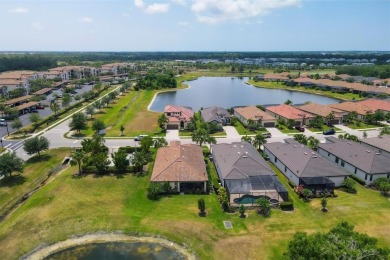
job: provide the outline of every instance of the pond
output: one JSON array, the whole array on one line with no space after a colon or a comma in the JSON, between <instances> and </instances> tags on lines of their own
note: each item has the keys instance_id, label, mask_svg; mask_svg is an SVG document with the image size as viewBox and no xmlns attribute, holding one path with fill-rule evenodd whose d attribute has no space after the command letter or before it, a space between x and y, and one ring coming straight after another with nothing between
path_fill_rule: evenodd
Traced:
<instances>
[{"instance_id":1,"label":"pond","mask_svg":"<svg viewBox=\"0 0 390 260\"><path fill-rule=\"evenodd\" d=\"M302 104L308 101L321 104L325 104L338 103L339 101L335 99L313 94L283 90L273 89L259 88L246 84L247 78L215 77L202 77L193 81L183 82L191 87L183 90L165 92L157 94L149 109L161 113L166 105L174 105L191 107L194 111L198 111L202 107L219 106L225 108L230 108L236 106L259 105L263 105L280 104L289 99L295 104Z\"/></svg>"},{"instance_id":2,"label":"pond","mask_svg":"<svg viewBox=\"0 0 390 260\"><path fill-rule=\"evenodd\" d=\"M173 249L159 243L145 242L106 242L102 243L94 243L75 246L52 254L44 259L68 259L91 260L111 260L132 259L136 260L141 259L154 259L158 260L173 259L187 259L182 254Z\"/></svg>"}]
</instances>

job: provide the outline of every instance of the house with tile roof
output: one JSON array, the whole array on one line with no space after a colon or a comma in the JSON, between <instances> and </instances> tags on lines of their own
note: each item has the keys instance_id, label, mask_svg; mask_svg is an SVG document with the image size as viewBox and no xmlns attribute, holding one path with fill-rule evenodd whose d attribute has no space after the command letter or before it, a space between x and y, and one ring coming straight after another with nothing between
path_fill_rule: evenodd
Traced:
<instances>
[{"instance_id":1,"label":"house with tile roof","mask_svg":"<svg viewBox=\"0 0 390 260\"><path fill-rule=\"evenodd\" d=\"M390 158L390 135L384 135L382 136L369 138L365 138L361 140L361 144L366 146L370 148L371 149L375 150L375 152L378 152L387 156Z\"/></svg>"},{"instance_id":2,"label":"house with tile roof","mask_svg":"<svg viewBox=\"0 0 390 260\"><path fill-rule=\"evenodd\" d=\"M383 112L386 113L390 112L390 102L384 100L378 99L365 99L367 100L359 101L359 104L371 108L374 112L378 110Z\"/></svg>"},{"instance_id":3,"label":"house with tile roof","mask_svg":"<svg viewBox=\"0 0 390 260\"><path fill-rule=\"evenodd\" d=\"M347 115L347 112L345 111L340 110L327 105L325 105L314 103L311 103L296 107L303 111L308 112L315 115L318 115L324 118L325 122L325 123L333 125L334 124L341 124L343 120L343 116ZM327 118L327 116L332 113L334 115L334 119L333 119L329 121Z\"/></svg>"},{"instance_id":4,"label":"house with tile roof","mask_svg":"<svg viewBox=\"0 0 390 260\"><path fill-rule=\"evenodd\" d=\"M308 125L311 119L313 119L315 116L312 114L299 109L290 105L284 104L283 104L276 106L272 106L266 107L266 112L268 113L277 119L282 118L285 120L290 120L288 119L294 120L296 125Z\"/></svg>"},{"instance_id":5,"label":"house with tile roof","mask_svg":"<svg viewBox=\"0 0 390 260\"><path fill-rule=\"evenodd\" d=\"M170 105L166 105L168 106L165 106L164 111L165 114L168 119L168 123L167 123L165 128L168 129L185 129L189 123L191 123L192 118L194 117L194 113L191 108L179 106Z\"/></svg>"},{"instance_id":6,"label":"house with tile roof","mask_svg":"<svg viewBox=\"0 0 390 260\"><path fill-rule=\"evenodd\" d=\"M359 143L348 140L343 140L332 137L326 137L326 143L319 144L318 149L318 153L333 163L342 167L350 173L362 179L368 184L370 184L377 179L381 177L390 178L390 158L384 154Z\"/></svg>"},{"instance_id":7,"label":"house with tile roof","mask_svg":"<svg viewBox=\"0 0 390 260\"><path fill-rule=\"evenodd\" d=\"M27 94L29 93L30 88L30 84L29 82L38 78L38 74L36 72L32 71L8 71L10 72L6 72L0 73L0 95L7 97L9 92L10 92L19 88L24 88Z\"/></svg>"},{"instance_id":8,"label":"house with tile roof","mask_svg":"<svg viewBox=\"0 0 390 260\"><path fill-rule=\"evenodd\" d=\"M226 144L227 143L211 145L211 151L212 157L221 185L227 190L231 203L236 204L245 204L239 202L243 196L250 199L257 196L266 196L278 200L287 200L287 191L279 181L274 173L268 164L254 147L250 144L246 142L234 142L236 143ZM256 202L256 198L250 202L252 202Z\"/></svg>"},{"instance_id":9,"label":"house with tile roof","mask_svg":"<svg viewBox=\"0 0 390 260\"><path fill-rule=\"evenodd\" d=\"M343 181L351 174L341 168L333 164L322 156L306 146L301 144L293 139L285 139L285 143L280 142L268 143L264 145L264 151L269 157L271 162L291 181L297 186L302 185L307 188L311 189L315 192L320 192L326 189L332 192L335 187L341 186Z\"/></svg>"},{"instance_id":10,"label":"house with tile roof","mask_svg":"<svg viewBox=\"0 0 390 260\"><path fill-rule=\"evenodd\" d=\"M251 120L263 126L264 127L275 127L276 123L276 118L260 109L255 106L248 106L246 107L238 107L234 108L234 116L244 125L248 125L248 121Z\"/></svg>"},{"instance_id":11,"label":"house with tile roof","mask_svg":"<svg viewBox=\"0 0 390 260\"><path fill-rule=\"evenodd\" d=\"M169 182L173 190L180 192L194 192L198 190L206 193L208 177L206 167L201 146L190 144L181 145L179 141L170 142L170 146L158 148L151 178L151 183L158 183Z\"/></svg>"},{"instance_id":12,"label":"house with tile roof","mask_svg":"<svg viewBox=\"0 0 390 260\"><path fill-rule=\"evenodd\" d=\"M355 111L358 115L358 119L362 120L367 113L371 113L375 112L372 107L370 107L358 102L346 101L348 102L344 102L336 104L332 104L326 105L332 109L337 109L346 112L346 113L353 112Z\"/></svg>"},{"instance_id":13,"label":"house with tile roof","mask_svg":"<svg viewBox=\"0 0 390 260\"><path fill-rule=\"evenodd\" d=\"M220 126L221 127L229 123L230 123L231 117L230 113L225 109L220 107L212 106L214 107L202 108L200 112L202 120L207 123L214 123Z\"/></svg>"}]
</instances>

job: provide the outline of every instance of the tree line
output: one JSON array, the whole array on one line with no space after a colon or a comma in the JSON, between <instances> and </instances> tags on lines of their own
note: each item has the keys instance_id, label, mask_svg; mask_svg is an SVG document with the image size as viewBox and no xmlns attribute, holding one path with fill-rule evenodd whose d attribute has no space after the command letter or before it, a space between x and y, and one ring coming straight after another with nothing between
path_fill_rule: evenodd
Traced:
<instances>
[{"instance_id":1,"label":"tree line","mask_svg":"<svg viewBox=\"0 0 390 260\"><path fill-rule=\"evenodd\" d=\"M57 60L49 55L39 55L35 54L31 55L24 54L26 55L0 55L0 72L18 70L33 70L42 71L57 66Z\"/></svg>"},{"instance_id":2,"label":"tree line","mask_svg":"<svg viewBox=\"0 0 390 260\"><path fill-rule=\"evenodd\" d=\"M376 66L352 66L338 67L336 71L336 75L343 74L348 74L352 76L353 76L376 77L382 79L390 78L390 65L380 65Z\"/></svg>"}]
</instances>

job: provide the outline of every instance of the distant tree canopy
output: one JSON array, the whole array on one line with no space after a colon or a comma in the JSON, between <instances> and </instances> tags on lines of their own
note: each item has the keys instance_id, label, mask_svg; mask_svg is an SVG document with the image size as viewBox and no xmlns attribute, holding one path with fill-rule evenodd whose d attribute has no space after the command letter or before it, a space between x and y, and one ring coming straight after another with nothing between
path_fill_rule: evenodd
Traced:
<instances>
[{"instance_id":1,"label":"distant tree canopy","mask_svg":"<svg viewBox=\"0 0 390 260\"><path fill-rule=\"evenodd\" d=\"M22 55L0 55L0 72L6 71L19 70L36 70L40 71L57 66L57 63L55 58L48 55L41 55L37 54L31 55L24 54Z\"/></svg>"},{"instance_id":2,"label":"distant tree canopy","mask_svg":"<svg viewBox=\"0 0 390 260\"><path fill-rule=\"evenodd\" d=\"M176 88L177 84L174 73L170 71L168 72L159 73L153 70L150 70L145 76L138 79L136 85L135 89L151 89L172 88Z\"/></svg>"},{"instance_id":3,"label":"distant tree canopy","mask_svg":"<svg viewBox=\"0 0 390 260\"><path fill-rule=\"evenodd\" d=\"M336 73L337 74L348 74L352 76L358 76L373 77L377 77L381 79L383 79L390 78L390 65L379 65L377 66L349 66L341 67L337 68Z\"/></svg>"}]
</instances>

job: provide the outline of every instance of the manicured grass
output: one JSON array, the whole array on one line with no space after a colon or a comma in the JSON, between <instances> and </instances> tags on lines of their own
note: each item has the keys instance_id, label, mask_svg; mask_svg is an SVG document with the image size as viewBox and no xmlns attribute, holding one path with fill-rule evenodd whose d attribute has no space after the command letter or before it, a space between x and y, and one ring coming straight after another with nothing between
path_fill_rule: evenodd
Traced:
<instances>
[{"instance_id":1,"label":"manicured grass","mask_svg":"<svg viewBox=\"0 0 390 260\"><path fill-rule=\"evenodd\" d=\"M36 187L46 178L49 171L60 165L65 156L68 156L70 152L69 148L63 148L61 149L54 149L49 152L51 153L43 153L40 157L36 156L31 158L25 163L24 168L24 172L21 174L14 173L10 178L0 180L0 215L6 211L18 200L23 197L23 195L32 190Z\"/></svg>"},{"instance_id":2,"label":"manicured grass","mask_svg":"<svg viewBox=\"0 0 390 260\"><path fill-rule=\"evenodd\" d=\"M315 132L322 132L328 130L333 129L337 132L341 131L342 130L338 128L333 126L334 127L330 127L327 125L323 125L321 129L308 127L307 129L310 131Z\"/></svg>"},{"instance_id":3,"label":"manicured grass","mask_svg":"<svg viewBox=\"0 0 390 260\"><path fill-rule=\"evenodd\" d=\"M254 210L248 210L248 218L244 219L239 218L238 213L226 214L221 211L215 194L205 195L177 195L163 198L156 202L146 199L146 189L149 184L150 175L139 176L129 175L118 178L114 176L73 178L72 175L78 170L75 166L59 174L22 205L0 225L0 254L3 259L15 259L38 246L47 243L51 243L79 234L101 231L106 232L121 230L127 233L157 234L180 243L184 243L194 250L201 259L285 259L284 255L288 242L296 231L314 232L325 231L342 221L347 221L354 225L356 230L377 238L381 246L390 245L390 225L388 218L390 212L389 201L377 192L357 185L358 194L353 195L337 190L338 197L328 199L329 213L322 213L319 198L308 203L304 203L291 191L284 176L277 170L278 176L288 189L295 208L294 212L284 212L273 208L271 218L264 218L256 214ZM198 217L197 200L201 197L205 198L207 217ZM227 231L223 226L222 220L232 221L233 229ZM215 171L210 174L215 177Z\"/></svg>"},{"instance_id":4,"label":"manicured grass","mask_svg":"<svg viewBox=\"0 0 390 260\"><path fill-rule=\"evenodd\" d=\"M285 134L291 133L295 133L293 134L298 133L303 133L299 131L294 128L292 129L290 129L285 126L281 126L277 128L283 133L287 133Z\"/></svg>"},{"instance_id":5,"label":"manicured grass","mask_svg":"<svg viewBox=\"0 0 390 260\"><path fill-rule=\"evenodd\" d=\"M235 127L239 135L247 135L252 136L250 135L255 135L268 132L268 131L259 130L253 131L247 129L241 122L237 120L237 122L234 127Z\"/></svg>"},{"instance_id":6,"label":"manicured grass","mask_svg":"<svg viewBox=\"0 0 390 260\"><path fill-rule=\"evenodd\" d=\"M179 136L187 137L191 137L192 136L192 132L184 130L183 131L179 131ZM212 136L226 136L226 132L225 131L221 131L219 132L217 132L210 135Z\"/></svg>"},{"instance_id":7,"label":"manicured grass","mask_svg":"<svg viewBox=\"0 0 390 260\"><path fill-rule=\"evenodd\" d=\"M355 123L346 125L348 127L352 129L358 129L358 130L362 129L377 128L382 127L382 125L378 125L368 124L361 122L358 126L356 123L355 121Z\"/></svg>"},{"instance_id":8,"label":"manicured grass","mask_svg":"<svg viewBox=\"0 0 390 260\"><path fill-rule=\"evenodd\" d=\"M303 92L320 95L326 96L332 98L344 100L360 100L364 98L359 96L358 94L348 93L343 94L341 93L332 93L334 92L318 89L308 88L295 86L293 87L282 84L282 82L262 82L264 81L255 82L254 80L250 80L247 82L256 87L267 88L282 89L292 91L296 91Z\"/></svg>"}]
</instances>

